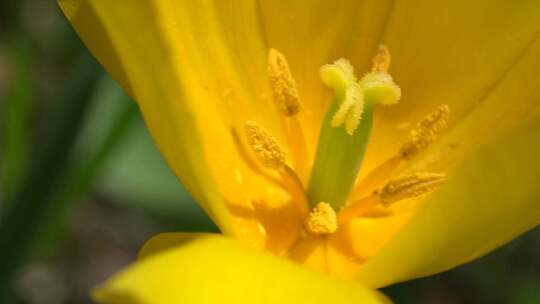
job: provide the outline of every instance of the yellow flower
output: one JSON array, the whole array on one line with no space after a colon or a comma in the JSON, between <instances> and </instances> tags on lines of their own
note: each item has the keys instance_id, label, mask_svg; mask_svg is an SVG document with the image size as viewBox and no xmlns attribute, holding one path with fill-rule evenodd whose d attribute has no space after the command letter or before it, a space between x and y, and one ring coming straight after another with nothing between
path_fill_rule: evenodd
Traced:
<instances>
[{"instance_id":1,"label":"yellow flower","mask_svg":"<svg viewBox=\"0 0 540 304\"><path fill-rule=\"evenodd\" d=\"M140 261L109 281L97 294L98 299L122 303L130 299L145 303L257 301L278 302L286 294L289 301L377 303L383 299L369 289L440 272L481 256L540 223L540 191L536 183L540 178L540 91L536 80L540 78L540 40L540 6L538 1L400 1L269 1L59 0L63 10L88 47L113 76L134 97L161 152L186 187L226 235L242 241L238 242L217 235L171 234L157 236L144 247ZM285 258L357 283L346 282L287 263ZM283 260L248 250L240 243L272 253ZM387 49L381 47L372 67L372 57L382 43L392 52L392 67ZM351 66L359 73L369 72L357 82ZM356 167L363 161L358 179Z\"/></svg>"}]
</instances>

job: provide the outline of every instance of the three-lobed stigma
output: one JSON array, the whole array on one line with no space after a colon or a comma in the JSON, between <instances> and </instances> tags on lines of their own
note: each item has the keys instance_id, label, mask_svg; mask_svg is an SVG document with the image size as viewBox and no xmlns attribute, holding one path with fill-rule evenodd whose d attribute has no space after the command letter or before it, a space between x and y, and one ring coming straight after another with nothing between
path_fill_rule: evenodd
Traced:
<instances>
[{"instance_id":1,"label":"three-lobed stigma","mask_svg":"<svg viewBox=\"0 0 540 304\"><path fill-rule=\"evenodd\" d=\"M387 73L390 62L390 55L386 47L380 47L379 52L374 59L374 65L372 71L366 74L358 81L354 73L354 69L348 60L344 59L338 59L332 64L323 65L320 70L320 76L323 83L334 91L335 96L335 100L339 105L332 118L332 126L337 127L344 126L346 131L349 135L353 135L360 122L365 107L365 103L378 103L386 105L391 105L397 103L401 97L401 90L395 83L391 75Z\"/></svg>"},{"instance_id":2,"label":"three-lobed stigma","mask_svg":"<svg viewBox=\"0 0 540 304\"><path fill-rule=\"evenodd\" d=\"M339 59L332 64L328 64L321 67L320 72L320 76L323 83L328 87L334 90L335 94L335 101L339 104L338 109L334 114L332 118L332 127L339 127L344 125L347 132L351 136L358 126L364 109L364 105L363 94L354 74L354 69L348 60L344 59Z\"/></svg>"}]
</instances>

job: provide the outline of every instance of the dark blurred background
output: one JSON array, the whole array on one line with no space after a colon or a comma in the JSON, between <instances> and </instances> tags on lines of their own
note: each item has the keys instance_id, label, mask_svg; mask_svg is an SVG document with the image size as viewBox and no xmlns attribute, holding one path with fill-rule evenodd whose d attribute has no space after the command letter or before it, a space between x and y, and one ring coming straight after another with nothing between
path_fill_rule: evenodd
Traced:
<instances>
[{"instance_id":1,"label":"dark blurred background","mask_svg":"<svg viewBox=\"0 0 540 304\"><path fill-rule=\"evenodd\" d=\"M87 52L52 0L0 0L0 217L0 303L50 304L55 303L89 303L88 292L92 287L134 260L138 250L145 240L158 233L168 231L218 231L188 195L164 162L149 136L135 105ZM484 258L454 270L432 277L396 285L382 290L399 303L500 303L527 304L540 303L540 230L536 229Z\"/></svg>"}]
</instances>

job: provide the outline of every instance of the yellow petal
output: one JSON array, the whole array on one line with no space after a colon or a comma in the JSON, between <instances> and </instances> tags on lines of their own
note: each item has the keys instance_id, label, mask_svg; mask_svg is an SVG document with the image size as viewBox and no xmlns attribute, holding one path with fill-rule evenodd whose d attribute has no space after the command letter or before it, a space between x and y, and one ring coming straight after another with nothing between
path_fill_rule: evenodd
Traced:
<instances>
[{"instance_id":1,"label":"yellow petal","mask_svg":"<svg viewBox=\"0 0 540 304\"><path fill-rule=\"evenodd\" d=\"M73 0L59 0L59 3L64 13L70 22L78 25L75 29L80 37L84 37L84 42L89 45L91 50L103 66L107 67L108 71L114 79L118 82L131 94L130 83L121 59L116 52L111 52L114 48L114 44L107 30L102 23L98 21L98 17L95 12L90 6L88 2Z\"/></svg>"},{"instance_id":2,"label":"yellow petal","mask_svg":"<svg viewBox=\"0 0 540 304\"><path fill-rule=\"evenodd\" d=\"M338 280L317 272L311 271L294 264L247 248L235 241L218 235L206 234L164 234L151 239L143 251L144 257L130 267L115 276L94 292L94 298L101 303L143 303L148 304L195 303L360 303L365 304L374 303L391 303L383 295L355 283ZM169 249L160 251L164 247Z\"/></svg>"},{"instance_id":3,"label":"yellow petal","mask_svg":"<svg viewBox=\"0 0 540 304\"><path fill-rule=\"evenodd\" d=\"M518 235L540 224L540 209L538 205L540 198L540 189L537 184L540 179L540 163L537 158L540 153L540 118L536 118L517 131L513 132L480 148L472 154L451 173L447 184L423 204L409 223L374 257L363 266L358 277L361 282L372 287L379 287L398 282L437 273L467 262L482 255L507 242Z\"/></svg>"},{"instance_id":4,"label":"yellow petal","mask_svg":"<svg viewBox=\"0 0 540 304\"><path fill-rule=\"evenodd\" d=\"M524 54L535 54L535 61L527 61L538 69L537 51L531 51L540 30L540 6L538 1L530 0L516 2L500 0L495 1L485 0L471 2L466 0L450 1L396 1L388 20L382 43L388 46L392 54L392 64L389 71L402 89L403 97L398 105L379 109L374 123L371 146L368 150L363 173L367 173L371 167L381 163L397 151L407 135L406 130L399 130L400 125L413 124L441 104L449 104L451 111L449 127L451 128L473 113L489 110L493 104L486 100L523 59ZM498 126L498 122L493 115L489 121L478 120L476 126L468 130L466 137L479 138L485 136L486 132L476 132L476 127L486 127L494 131L503 128ZM514 98L497 107L512 113L514 108L525 108L535 100ZM525 85L533 85L532 78L524 79Z\"/></svg>"},{"instance_id":5,"label":"yellow petal","mask_svg":"<svg viewBox=\"0 0 540 304\"><path fill-rule=\"evenodd\" d=\"M502 133L511 132L540 113L540 96L538 92L538 86L534 82L540 75L540 63L537 59L537 55L540 51L540 40L536 36L527 46L518 59L497 82L490 92L474 103L474 107L458 121L454 121L453 126L443 137L438 140L425 152L421 155L409 166L408 170L415 171L427 170L434 172L443 172L456 166L473 151L477 146L499 137ZM458 205L466 207L477 203L467 200L456 202L446 207L451 211ZM418 204L421 209L424 204L417 199L408 204ZM490 209L505 210L506 206L495 205ZM526 180L530 175L536 173L524 171L523 175ZM509 151L514 148L519 149L518 147L503 147ZM484 171L492 175L492 169ZM479 249L485 244L479 243ZM400 254L396 252L396 259ZM514 224L519 225L519 220ZM484 224L478 224L480 228ZM464 262L460 261L456 265Z\"/></svg>"},{"instance_id":6,"label":"yellow petal","mask_svg":"<svg viewBox=\"0 0 540 304\"><path fill-rule=\"evenodd\" d=\"M479 146L521 127L540 113L540 96L535 81L540 75L540 63L537 59L537 55L540 51L540 40L535 36L528 40L527 44L516 59L488 90L481 97L463 105L471 108L458 119L454 116L451 129L410 165L409 171L427 170L438 173L457 166L461 168L451 175L451 180L462 179L453 189L456 195L464 196L459 199L435 198L426 202L415 200L411 203L421 206L417 213L425 215L413 218L409 224L425 232L421 234L405 225L400 235L407 235L411 244L403 245L399 236L389 242L383 251L369 262L359 278L372 286L379 286L439 272L466 262L476 257L480 256L538 224L538 214L534 212L533 201L511 202L504 201L505 197L512 196L515 190L513 185L523 179L525 187L538 173L538 169L533 166L529 167L525 162L537 163L533 154L523 154L527 144L519 146L501 144L492 148L501 159L500 163L477 165L471 165L474 161L468 160L469 165L458 165L464 159L483 159L479 153L468 155ZM439 220L444 213L449 215L465 213L463 221ZM467 174L485 174L485 184L479 181L471 182ZM485 74L479 66L474 75L469 75L463 80L478 81L478 77ZM502 182L508 182L511 188L497 188L497 177L499 173ZM417 246L414 259L411 253L406 255L403 247ZM490 201L494 186L501 194L501 199ZM529 135L531 143L537 143L540 135L531 131ZM517 166L512 177L506 176L506 167ZM379 150L384 152L378 144L384 144L384 140L376 141L372 151ZM527 195L538 195L534 188L522 190L528 191ZM424 208L439 215L426 215ZM470 173L464 171L474 168L480 172ZM504 45L499 48L514 47L514 44ZM525 160L518 160L518 155L529 158ZM378 269L382 265L393 265L388 268ZM423 221L421 229L417 227L418 221ZM482 234L476 238L472 237L476 232ZM499 35L494 35L491 39L499 39ZM475 200L479 197L482 199L482 204ZM494 66L485 66L488 71ZM411 110L405 114L414 114ZM493 152L484 152L487 156ZM400 265L394 265L390 260ZM432 235L426 236L427 231ZM494 225L498 225L495 232ZM444 253L444 257L438 254Z\"/></svg>"},{"instance_id":7,"label":"yellow petal","mask_svg":"<svg viewBox=\"0 0 540 304\"><path fill-rule=\"evenodd\" d=\"M448 93L442 82L436 86L427 79L429 85L437 87L443 94L433 102L448 102L452 110L451 128L431 148L417 158L407 169L413 171L426 170L434 172L442 172L459 165L463 159L483 158L477 153L470 155L477 147L521 126L540 112L540 97L535 79L540 78L540 62L536 59L540 49L538 35L539 22L531 22L526 15L539 13L537 7L526 8L531 3L527 2L520 6L510 8L507 13L517 14L519 22L512 23L519 29L514 32L499 31L484 38L482 46L474 46L474 57L479 48L491 47L493 51L482 52L486 58L475 58L473 63L485 62L486 67L479 66L469 71L465 65L461 71L464 77L452 76L452 66L468 60L467 52L456 53L448 52L452 56L457 56L453 63L445 63L449 84L455 92ZM381 286L446 270L480 256L538 224L537 214L527 211L534 208L534 200L510 203L501 199L491 202L490 186L495 188L501 197L512 196L514 189L496 188L497 169L506 173L506 166L513 166L512 159L501 168L496 166L476 167L486 177L486 185L479 182L470 186L468 179L463 176L462 184L456 185L454 191L462 187L464 198L459 200L441 199L447 203L439 203L436 199L423 203L417 199L409 204L419 204L418 215L409 224L425 232L421 233L405 224L401 235L408 235L407 245L401 244L401 237L388 238L385 249L367 264L359 278L371 286ZM414 110L402 110L391 113L384 108L378 122L383 129L375 127L377 139L369 152L389 153L386 149L402 143L395 128L399 122L411 122L406 116L422 115L415 110L427 106L435 108L425 95L417 95L419 102L414 103ZM454 230L455 222L439 221L438 215L425 215L423 208L450 215L462 212L471 212L463 216L464 226ZM517 181L523 179L526 184L536 174L534 166L529 169L524 166L511 177ZM505 61L508 66L487 86L498 64L497 59ZM470 17L468 23L473 32L491 29L473 25L478 21L474 17ZM524 146L500 146L510 155L514 149L521 154ZM528 188L523 195L536 196L534 188ZM530 132L530 141L538 141L539 135ZM415 226L420 217L423 221L422 228ZM527 162L535 162L534 154L530 154ZM442 41L433 46L427 43L426 48L437 48ZM490 231L494 223L501 223L496 230ZM462 90L454 82L464 81ZM477 210L479 196L484 204ZM514 60L507 60L511 54L515 54ZM472 84L478 84L477 91L473 90ZM499 12L496 8L487 15ZM491 21L498 24L499 17ZM519 217L523 215L527 217L524 221ZM427 232L432 233L429 237L424 237ZM497 48L492 43L502 44ZM475 233L481 233L481 236L474 237ZM462 17L453 17L456 21ZM412 84L408 90L414 90Z\"/></svg>"},{"instance_id":8,"label":"yellow petal","mask_svg":"<svg viewBox=\"0 0 540 304\"><path fill-rule=\"evenodd\" d=\"M295 238L294 233L283 234L283 231L294 231L301 222L291 206L291 197L254 169L241 153L247 141L242 138L244 121L255 121L271 131L273 136L284 142L278 114L270 97L266 74L266 62L267 50L260 32L256 3L244 2L234 5L221 1L166 1L148 0L135 2L124 0L115 1L101 0L62 0L60 4L73 25L87 45L105 66L130 92L139 105L149 128L159 148L173 170L224 232L247 240L258 247L270 247L277 252L285 250ZM274 232L278 219L293 218L290 226L281 226Z\"/></svg>"},{"instance_id":9,"label":"yellow petal","mask_svg":"<svg viewBox=\"0 0 540 304\"><path fill-rule=\"evenodd\" d=\"M538 94L538 85L536 81L540 75L540 63L537 59L540 51L540 36L536 35L519 57L508 69L492 88L481 98L475 101L473 106L459 120L454 122L452 127L423 154L414 161L413 170L427 169L432 171L443 170L456 164L472 150L475 146L497 138L500 134L519 127L524 123L537 115L540 111L540 94Z\"/></svg>"},{"instance_id":10,"label":"yellow petal","mask_svg":"<svg viewBox=\"0 0 540 304\"><path fill-rule=\"evenodd\" d=\"M226 217L226 211L218 204L209 202L220 200L206 171L201 151L201 145L195 126L193 108L179 101L189 98L184 93L185 84L180 78L177 72L178 59L173 55L174 50L170 46L171 42L163 31L164 19L158 17L158 6L146 1L128 4L121 1L77 1L65 0L59 2L66 15L83 40L98 59L123 86L129 88L132 95L138 102L147 124L159 147L171 166L177 173L182 172L181 177L184 182L214 218Z\"/></svg>"}]
</instances>

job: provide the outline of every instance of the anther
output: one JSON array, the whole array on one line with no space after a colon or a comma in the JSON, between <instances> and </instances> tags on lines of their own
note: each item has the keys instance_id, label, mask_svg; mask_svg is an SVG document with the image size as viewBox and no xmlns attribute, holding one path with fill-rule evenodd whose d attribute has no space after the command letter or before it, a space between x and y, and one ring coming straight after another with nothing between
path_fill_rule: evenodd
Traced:
<instances>
[{"instance_id":1,"label":"anther","mask_svg":"<svg viewBox=\"0 0 540 304\"><path fill-rule=\"evenodd\" d=\"M404 158L410 158L417 154L418 152L427 148L437 138L441 131L445 129L447 125L450 112L450 109L448 105L441 105L433 112L424 118L419 122L416 125L410 132L409 139L400 149L400 155Z\"/></svg>"},{"instance_id":2,"label":"anther","mask_svg":"<svg viewBox=\"0 0 540 304\"><path fill-rule=\"evenodd\" d=\"M373 63L372 72L387 72L389 68L391 60L391 56L389 51L387 47L384 45L379 45L378 47L376 56L373 59Z\"/></svg>"},{"instance_id":3,"label":"anther","mask_svg":"<svg viewBox=\"0 0 540 304\"><path fill-rule=\"evenodd\" d=\"M336 213L332 207L327 203L323 202L319 202L313 209L309 214L305 222L305 227L307 231L313 234L320 235L331 234L337 231L338 226Z\"/></svg>"},{"instance_id":4,"label":"anther","mask_svg":"<svg viewBox=\"0 0 540 304\"><path fill-rule=\"evenodd\" d=\"M446 176L444 174L424 172L416 173L402 176L390 181L386 186L376 192L379 196L383 205L388 206L391 204L401 200L416 197L434 190L446 180Z\"/></svg>"},{"instance_id":5,"label":"anther","mask_svg":"<svg viewBox=\"0 0 540 304\"><path fill-rule=\"evenodd\" d=\"M275 104L278 110L285 116L292 116L298 113L300 106L299 97L296 83L292 76L287 62L283 54L274 49L270 49L268 56L268 76Z\"/></svg>"},{"instance_id":6,"label":"anther","mask_svg":"<svg viewBox=\"0 0 540 304\"><path fill-rule=\"evenodd\" d=\"M270 135L263 127L252 121L247 121L244 126L248 142L257 157L266 167L276 169L281 168L285 163L286 155L277 142L275 138Z\"/></svg>"}]
</instances>

